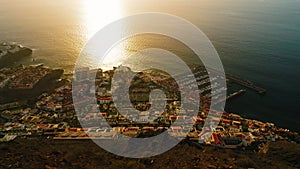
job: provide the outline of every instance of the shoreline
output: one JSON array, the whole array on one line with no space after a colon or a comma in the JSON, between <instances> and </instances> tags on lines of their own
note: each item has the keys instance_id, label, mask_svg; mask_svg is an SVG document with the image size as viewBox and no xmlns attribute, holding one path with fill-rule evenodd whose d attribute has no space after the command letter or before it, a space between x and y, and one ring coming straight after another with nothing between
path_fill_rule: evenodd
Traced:
<instances>
[{"instance_id":1,"label":"shoreline","mask_svg":"<svg viewBox=\"0 0 300 169\"><path fill-rule=\"evenodd\" d=\"M62 80L71 81L72 81L74 74L75 73L60 73L60 76ZM241 90L237 91L233 93L232 94L232 95L236 95L237 93L237 97L240 95L242 95L247 91L245 90ZM246 115L241 115L244 113L234 112L229 112L232 113L244 116ZM230 99L230 100L233 99L237 99L239 98L231 98L233 96L229 95ZM48 69L55 70L64 70L62 69L56 69L50 68ZM250 118L253 120L258 120L262 121L260 119L256 119ZM276 126L281 126L277 124L276 124ZM54 78L57 79L58 79L58 77ZM52 89L58 88L56 87ZM267 121L265 122L269 122L271 121ZM296 131L296 132L300 133L297 131ZM94 70L93 68L92 70ZM109 71L108 69L107 71ZM136 73L138 73L137 71ZM247 116L246 118L248 118Z\"/></svg>"},{"instance_id":2,"label":"shoreline","mask_svg":"<svg viewBox=\"0 0 300 169\"><path fill-rule=\"evenodd\" d=\"M6 42L2 42L1 44L0 42L0 68L3 68L9 66L9 67L13 65L16 62L26 57L32 56L33 50L27 47L23 47L23 46L19 44L15 44Z\"/></svg>"},{"instance_id":3,"label":"shoreline","mask_svg":"<svg viewBox=\"0 0 300 169\"><path fill-rule=\"evenodd\" d=\"M72 120L75 116L71 113L70 115L69 111L73 109L72 107L73 105L71 97L72 89L71 82L66 80L66 83L59 87L54 88L49 92L45 93L37 98L32 99L36 100L31 103L26 103L26 105L17 106L21 111L25 111L22 109L28 109L29 112L35 109L35 113L31 113L31 116L40 119L39 123L43 122L43 113L50 113L55 118L47 123L50 125L53 120L54 125L59 125L62 119L57 119L58 114L63 113L69 114L68 119ZM247 122L248 127L253 124L258 127L252 127L253 132L257 130L259 132L263 132L259 130L265 130L265 128L261 128L261 126L267 126L267 128L271 128L272 134L269 133L271 138L278 134L280 135L282 134L287 136L285 137L290 137L296 133L290 131L279 127L278 126L268 122L263 122L256 120L244 118L238 115L238 113L231 114L224 112L221 121L223 126L227 126L228 130L232 128L232 126L234 130L241 130L241 122ZM47 127L49 125L44 125L38 127L35 132L45 135L56 136L57 130L67 137L68 133L66 128L59 129L55 128L52 129ZM119 116L113 115L107 115L107 118L111 118L111 125L115 127L122 123L125 127L137 125L137 124L124 120L118 121ZM6 120L21 118L25 122L30 116L23 116L18 115L18 112L14 112L15 107L7 108L8 112L7 111L8 119ZM199 119L199 123L195 123L197 130L202 128L201 125L204 119L205 121L207 115L204 109L201 114L199 111L201 118ZM103 76L107 79L103 81L105 82L107 87L110 85L109 78L113 73L113 71L107 71L103 72L98 69L101 73L96 75L103 75L108 74L108 76ZM150 74L140 74L140 78L139 81L142 82L143 78L151 78L151 71ZM99 95L98 99L99 99L100 107L101 109L102 104L108 101L107 98L101 98ZM83 74L89 75L89 71L94 72L94 70L82 69L80 74L85 75ZM140 93L144 98L143 94L144 90L140 91L138 84L134 85L137 87L136 92ZM235 95L244 93L244 90L241 90L229 96L229 98ZM89 120L92 116L96 116L87 114L86 117L76 117L79 118L85 118ZM77 136L81 135L84 136L84 133L74 133L70 135ZM32 67L33 70L29 69L29 72L41 67ZM239 127L234 127L233 123L237 124ZM159 83L155 85L164 85L164 83ZM81 131L81 129L75 129L77 128L71 130ZM152 124L157 127L157 122ZM130 70L130 68L126 69L120 69L122 70ZM279 139L286 139L288 138L282 137ZM171 119L173 118L167 116L166 118ZM33 124L36 124L36 121L32 121ZM166 122L164 121L165 125L168 126ZM91 81L93 79L85 79ZM165 83L166 85L173 83ZM45 130L49 130L45 134ZM227 121L229 120L230 124L229 125ZM197 119L199 117L194 117ZM70 127L75 127L71 125ZM59 75L62 76L62 73ZM297 142L300 142L298 139ZM34 133L31 135L35 135Z\"/></svg>"}]
</instances>

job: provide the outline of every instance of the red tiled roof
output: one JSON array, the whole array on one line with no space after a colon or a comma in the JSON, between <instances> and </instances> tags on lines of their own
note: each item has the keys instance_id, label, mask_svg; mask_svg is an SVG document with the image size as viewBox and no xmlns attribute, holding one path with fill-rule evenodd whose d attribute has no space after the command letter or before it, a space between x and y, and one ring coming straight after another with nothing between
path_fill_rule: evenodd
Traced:
<instances>
[{"instance_id":1,"label":"red tiled roof","mask_svg":"<svg viewBox=\"0 0 300 169\"><path fill-rule=\"evenodd\" d=\"M216 144L221 144L221 143L220 139L219 139L217 134L215 133L213 133L213 137Z\"/></svg>"}]
</instances>

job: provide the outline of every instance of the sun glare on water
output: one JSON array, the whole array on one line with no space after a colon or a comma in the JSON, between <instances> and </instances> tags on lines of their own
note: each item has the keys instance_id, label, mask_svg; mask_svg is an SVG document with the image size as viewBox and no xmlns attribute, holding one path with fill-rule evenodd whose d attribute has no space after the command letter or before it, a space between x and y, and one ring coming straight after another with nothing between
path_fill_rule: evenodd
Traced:
<instances>
[{"instance_id":1,"label":"sun glare on water","mask_svg":"<svg viewBox=\"0 0 300 169\"><path fill-rule=\"evenodd\" d=\"M83 14L84 12L83 22L85 23L86 27L87 38L91 38L95 33L106 25L122 17L122 13L121 2L120 0L84 0L83 3Z\"/></svg>"},{"instance_id":2,"label":"sun glare on water","mask_svg":"<svg viewBox=\"0 0 300 169\"><path fill-rule=\"evenodd\" d=\"M86 39L88 40L103 27L123 17L122 10L122 4L121 0L84 0L83 2L82 0L83 5L82 10L83 8L83 21L85 29ZM110 65L118 63L121 65L120 60L122 57L123 50L119 47L115 47L109 52L104 61L104 64ZM91 53L89 54L94 56L89 56L88 61L89 59L89 64L93 64L97 63L97 60L99 56L95 56ZM89 65L93 67L95 66L99 66L103 67L103 65Z\"/></svg>"}]
</instances>

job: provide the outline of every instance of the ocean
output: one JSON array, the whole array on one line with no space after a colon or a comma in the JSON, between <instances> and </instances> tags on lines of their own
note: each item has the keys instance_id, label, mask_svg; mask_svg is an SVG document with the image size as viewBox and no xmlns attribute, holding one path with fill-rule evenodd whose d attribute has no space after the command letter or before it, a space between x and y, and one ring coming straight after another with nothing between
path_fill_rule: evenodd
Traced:
<instances>
[{"instance_id":1,"label":"ocean","mask_svg":"<svg viewBox=\"0 0 300 169\"><path fill-rule=\"evenodd\" d=\"M279 126L300 132L300 109L298 105L300 101L300 82L299 78L300 52L300 1L296 0L225 0L219 1L199 0L175 1L171 0L163 1L154 0L150 1L116 1L104 3L93 0L65 0L57 1L45 0L41 1L35 0L11 0L9 1L0 1L0 41L11 41L19 43L34 49L33 58L27 58L17 63L30 64L43 63L50 67L65 69L67 73L71 73L83 46L94 33L106 24L121 17L144 12L163 12L179 16L188 20L202 30L212 42L219 54L224 66L225 71L251 81L256 84L265 87L268 91L266 95L261 96L250 90L243 96L228 103L226 107L226 111L237 113L249 118L272 122ZM144 44L142 40L134 44Z\"/></svg>"}]
</instances>

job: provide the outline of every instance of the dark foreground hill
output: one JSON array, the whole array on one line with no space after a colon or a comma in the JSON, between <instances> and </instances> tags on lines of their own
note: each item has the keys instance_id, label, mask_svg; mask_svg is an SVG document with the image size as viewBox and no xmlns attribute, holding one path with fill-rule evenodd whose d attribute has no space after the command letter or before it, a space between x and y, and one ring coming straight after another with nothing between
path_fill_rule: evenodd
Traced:
<instances>
[{"instance_id":1,"label":"dark foreground hill","mask_svg":"<svg viewBox=\"0 0 300 169\"><path fill-rule=\"evenodd\" d=\"M241 150L222 149L217 147L207 146L202 147L195 143L184 141L166 153L151 158L143 159L132 159L120 157L107 152L97 146L90 140L72 140L68 141L64 140L38 139L23 139L19 138L11 142L5 143L0 143L0 168L24 168L28 169L33 168L39 169L46 168L96 168L103 169L108 168L115 169L136 168L140 169L147 168L163 168L177 169L185 168L187 169L198 168L266 168L270 169L283 168L300 168L300 145L283 141L270 143L268 152L266 154L250 152Z\"/></svg>"}]
</instances>

